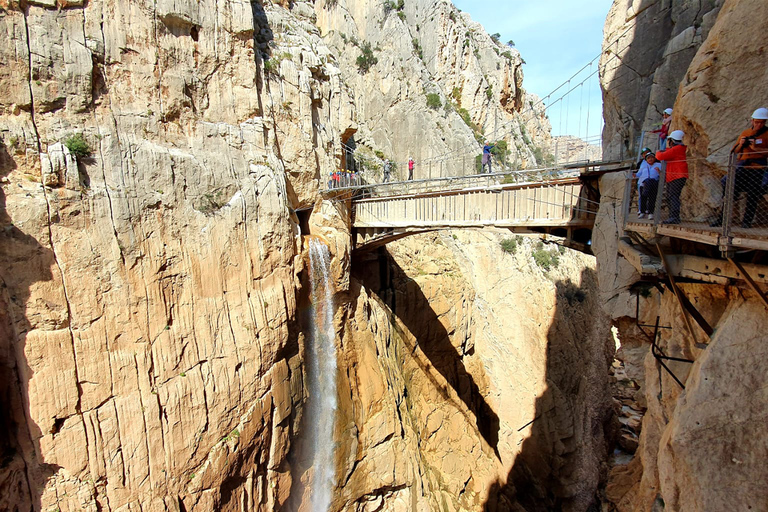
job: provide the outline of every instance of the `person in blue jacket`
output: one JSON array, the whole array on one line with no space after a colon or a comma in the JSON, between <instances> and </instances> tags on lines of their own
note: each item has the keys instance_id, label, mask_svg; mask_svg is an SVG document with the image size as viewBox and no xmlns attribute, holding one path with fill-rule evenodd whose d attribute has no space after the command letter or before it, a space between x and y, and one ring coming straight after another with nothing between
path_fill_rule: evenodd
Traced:
<instances>
[{"instance_id":1,"label":"person in blue jacket","mask_svg":"<svg viewBox=\"0 0 768 512\"><path fill-rule=\"evenodd\" d=\"M486 143L483 148L482 163L481 169L485 170L484 169L487 164L488 169L488 173L491 173L491 162L492 158L491 151L495 144Z\"/></svg>"}]
</instances>

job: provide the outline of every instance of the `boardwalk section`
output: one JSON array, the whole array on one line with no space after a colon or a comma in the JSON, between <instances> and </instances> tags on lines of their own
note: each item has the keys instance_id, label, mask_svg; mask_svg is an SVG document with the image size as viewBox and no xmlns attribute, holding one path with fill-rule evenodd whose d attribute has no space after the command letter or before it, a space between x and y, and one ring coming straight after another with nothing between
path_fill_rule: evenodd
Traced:
<instances>
[{"instance_id":1,"label":"boardwalk section","mask_svg":"<svg viewBox=\"0 0 768 512\"><path fill-rule=\"evenodd\" d=\"M503 228L522 233L547 233L565 238L568 244L588 252L588 245L599 200L598 187L587 185L582 176L576 176L529 183L499 183L482 186L420 192L353 200L353 226L355 251L369 250L410 234L441 229L480 228Z\"/></svg>"}]
</instances>

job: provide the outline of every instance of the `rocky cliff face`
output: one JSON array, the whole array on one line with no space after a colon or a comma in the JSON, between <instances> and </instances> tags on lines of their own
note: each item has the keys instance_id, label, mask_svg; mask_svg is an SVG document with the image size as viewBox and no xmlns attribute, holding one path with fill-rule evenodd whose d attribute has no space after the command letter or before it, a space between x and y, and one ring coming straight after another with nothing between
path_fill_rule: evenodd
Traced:
<instances>
[{"instance_id":1,"label":"rocky cliff face","mask_svg":"<svg viewBox=\"0 0 768 512\"><path fill-rule=\"evenodd\" d=\"M500 249L504 234L460 232L420 236L415 240L398 243L358 266L349 308L350 326L343 343L350 392L342 408L342 425L343 510L553 510L585 510L593 503L608 445L612 419L607 371L614 349L607 322L594 314L598 305L593 259L577 253L548 248L533 239L507 237L509 254ZM553 252L561 259L546 271L541 265L540 254Z\"/></svg>"},{"instance_id":2,"label":"rocky cliff face","mask_svg":"<svg viewBox=\"0 0 768 512\"><path fill-rule=\"evenodd\" d=\"M605 371L612 344L604 327L594 321L596 283L591 260L574 256L546 274L533 263L530 243L522 241L515 257L502 255L497 236L461 234L405 241L351 273L346 204L318 200L318 189L329 172L346 165L351 147L367 179L378 179L379 152L401 163L409 153L418 161L417 177L471 173L482 138L507 141L509 168L534 162L534 150L548 143L548 124L535 100L524 93L518 53L497 43L447 2L417 1L387 6L345 1L144 1L0 0L0 29L8 43L0 46L0 173L2 177L0 248L0 429L0 510L278 510L291 508L290 493L305 479L292 458L309 392L305 387L305 312L309 301L300 224L330 243L340 306L337 318L342 350L337 462L339 471L334 510L539 509L552 506L581 511L593 501L608 418ZM357 62L368 42L376 62L363 71Z\"/></svg>"},{"instance_id":3,"label":"rocky cliff face","mask_svg":"<svg viewBox=\"0 0 768 512\"><path fill-rule=\"evenodd\" d=\"M765 456L766 447L760 433L766 397L757 383L764 373L762 352L766 339L763 328L767 312L755 294L736 284L683 284L682 289L715 330L711 338L695 326L695 341L683 325L680 307L669 290L631 288L640 278L631 265L615 255L620 226L623 177L607 177L600 182L603 196L594 242L604 303L619 329L622 346L618 356L626 362L627 374L638 387L635 400L648 410L643 421L638 453L629 465L614 469L607 493L617 510L694 510L757 509L764 506L766 491L751 484L766 480L765 468L755 461ZM768 6L763 1L727 0L723 2L614 2L605 28L606 44L601 66L605 100L604 154L611 158L627 154L639 145L638 135L658 121L661 109L673 107L672 127L686 132L690 177L682 198L685 217L703 220L720 198L719 178L725 171L728 150L753 110L767 102L766 70L762 62L766 47L762 37ZM658 315L661 327L660 345L667 354L693 360L693 364L673 362L669 366L685 386L683 390L649 353L649 330L635 324L653 324ZM639 300L639 319L634 312Z\"/></svg>"},{"instance_id":4,"label":"rocky cliff face","mask_svg":"<svg viewBox=\"0 0 768 512\"><path fill-rule=\"evenodd\" d=\"M302 400L300 329L297 320L302 243L293 209L314 201L319 173L335 166L332 145L351 118L351 105L333 60L315 28L312 4L297 3L292 10L260 2L41 2L3 2L0 11L3 98L0 102L3 183L0 264L2 275L2 430L11 434L3 440L1 509L186 510L277 509L291 487L286 462L296 404Z\"/></svg>"},{"instance_id":5,"label":"rocky cliff face","mask_svg":"<svg viewBox=\"0 0 768 512\"><path fill-rule=\"evenodd\" d=\"M537 147L549 148L549 123L537 98L527 95L522 87L522 60L517 50L492 39L481 26L446 0L391 2L338 0L334 1L316 0L318 23L327 41L336 51L348 82L354 92L361 124L358 132L345 134L362 146L356 155L373 179L381 180L377 162L366 163L373 151L378 151L398 165L397 177L405 179L408 156L416 161L415 179L476 173L475 159L480 153L479 141L505 141L508 153L504 158L508 169L523 168L536 163L534 153Z\"/></svg>"}]
</instances>

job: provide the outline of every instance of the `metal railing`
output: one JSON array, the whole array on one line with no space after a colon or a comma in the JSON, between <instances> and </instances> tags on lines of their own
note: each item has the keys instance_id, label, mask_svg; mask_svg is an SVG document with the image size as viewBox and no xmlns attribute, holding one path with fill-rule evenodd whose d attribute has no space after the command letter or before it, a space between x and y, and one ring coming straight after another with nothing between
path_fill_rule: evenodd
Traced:
<instances>
[{"instance_id":1,"label":"metal railing","mask_svg":"<svg viewBox=\"0 0 768 512\"><path fill-rule=\"evenodd\" d=\"M680 204L675 204L676 198L681 197L671 187L680 188L680 184L666 182L666 162L663 162L658 182L654 183L645 182L640 187L635 173L627 172L624 208L625 230L644 225L656 229L663 228L678 229L701 234L700 241L706 242L707 235L724 250L734 241L743 238L768 238L768 205L764 198L768 188L768 169L764 167L754 168L746 167L731 154L726 175L721 178L719 190L708 196L704 194L693 198L691 194L683 194ZM678 219L670 219L677 207L680 213ZM692 186L690 179L683 186ZM692 239L689 235L680 237Z\"/></svg>"}]
</instances>

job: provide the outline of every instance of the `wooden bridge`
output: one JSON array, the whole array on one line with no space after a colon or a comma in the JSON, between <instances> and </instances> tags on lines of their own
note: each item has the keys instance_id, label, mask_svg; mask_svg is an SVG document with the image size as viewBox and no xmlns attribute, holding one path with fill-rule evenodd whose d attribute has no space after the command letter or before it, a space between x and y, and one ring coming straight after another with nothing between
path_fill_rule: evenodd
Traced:
<instances>
[{"instance_id":1,"label":"wooden bridge","mask_svg":"<svg viewBox=\"0 0 768 512\"><path fill-rule=\"evenodd\" d=\"M621 162L599 162L557 169L548 169L425 180L332 189L324 191L334 196L347 195L352 198L352 218L353 248L358 253L365 252L409 235L442 229L475 228L504 228L516 233L541 233L561 237L567 246L589 253L592 228L600 199L598 180L602 174L627 169Z\"/></svg>"}]
</instances>

